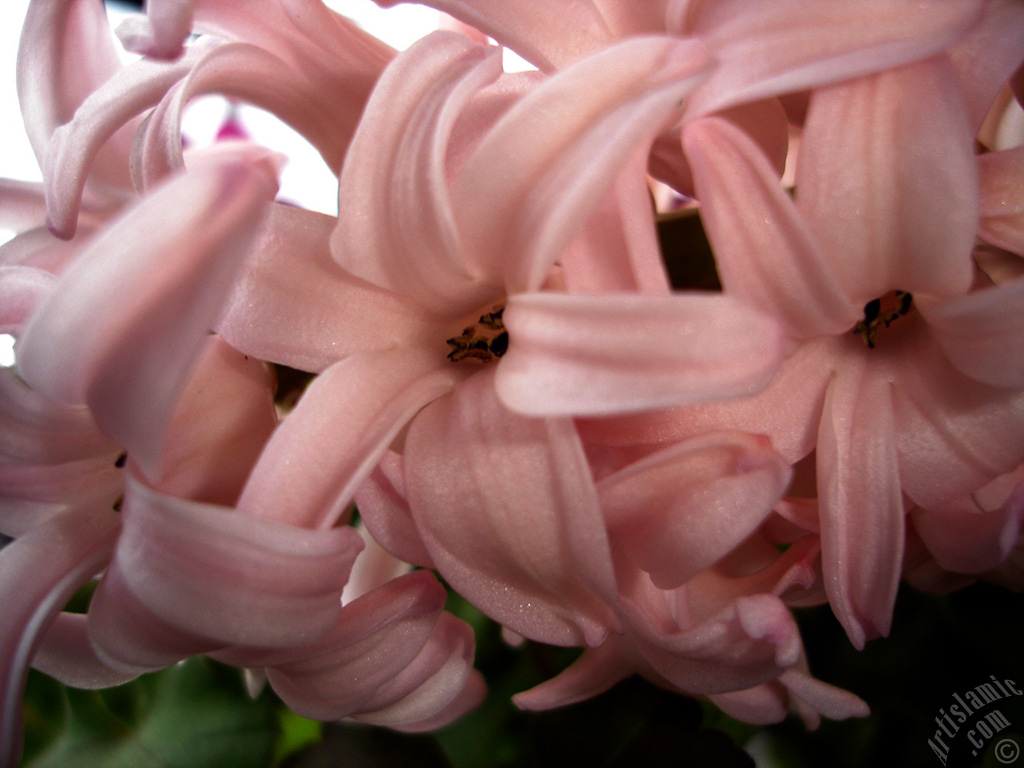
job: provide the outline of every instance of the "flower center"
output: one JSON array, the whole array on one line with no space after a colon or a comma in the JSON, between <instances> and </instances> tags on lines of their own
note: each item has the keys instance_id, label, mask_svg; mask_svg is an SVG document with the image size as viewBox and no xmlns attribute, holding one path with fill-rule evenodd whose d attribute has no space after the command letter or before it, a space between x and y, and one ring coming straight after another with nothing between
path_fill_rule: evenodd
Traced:
<instances>
[{"instance_id":1,"label":"flower center","mask_svg":"<svg viewBox=\"0 0 1024 768\"><path fill-rule=\"evenodd\" d=\"M446 340L449 350L447 357L454 364L468 359L484 363L490 362L502 356L508 348L508 334L502 323L503 305L480 316L475 325L465 327L460 335Z\"/></svg>"},{"instance_id":2,"label":"flower center","mask_svg":"<svg viewBox=\"0 0 1024 768\"><path fill-rule=\"evenodd\" d=\"M864 308L864 319L858 322L853 329L853 333L857 334L868 348L872 349L876 347L879 330L883 326L887 328L898 319L909 314L913 308L913 302L912 293L896 290L875 299L867 303Z\"/></svg>"}]
</instances>

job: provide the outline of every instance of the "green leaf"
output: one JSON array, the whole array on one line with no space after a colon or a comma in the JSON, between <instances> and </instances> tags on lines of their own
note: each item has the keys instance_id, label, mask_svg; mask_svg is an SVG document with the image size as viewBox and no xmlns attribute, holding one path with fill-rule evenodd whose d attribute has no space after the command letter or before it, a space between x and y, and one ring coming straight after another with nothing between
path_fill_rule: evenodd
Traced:
<instances>
[{"instance_id":1,"label":"green leaf","mask_svg":"<svg viewBox=\"0 0 1024 768\"><path fill-rule=\"evenodd\" d=\"M269 765L279 727L273 698L265 695L253 701L247 694L238 672L199 656L168 669L145 676L126 685L103 691L83 691L62 687L63 702L48 707L52 713L63 712L61 727L42 750L26 758L24 768L185 768L260 767Z\"/></svg>"}]
</instances>

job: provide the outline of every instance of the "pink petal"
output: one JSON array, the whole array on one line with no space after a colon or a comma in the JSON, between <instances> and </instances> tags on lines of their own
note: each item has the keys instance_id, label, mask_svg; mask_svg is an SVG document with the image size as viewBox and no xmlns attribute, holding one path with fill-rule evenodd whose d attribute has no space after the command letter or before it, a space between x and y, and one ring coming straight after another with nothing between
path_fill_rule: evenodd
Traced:
<instances>
[{"instance_id":1,"label":"pink petal","mask_svg":"<svg viewBox=\"0 0 1024 768\"><path fill-rule=\"evenodd\" d=\"M0 582L5 590L4 620L0 634L0 689L3 695L0 722L0 764L11 767L17 764L21 749L22 698L29 664L45 632L66 602L82 584L104 567L109 560L118 528L118 517L107 511L75 511L55 517L0 549Z\"/></svg>"},{"instance_id":2,"label":"pink petal","mask_svg":"<svg viewBox=\"0 0 1024 768\"><path fill-rule=\"evenodd\" d=\"M916 340L914 352L903 350L898 357L899 369L894 379L898 384L894 391L899 444L901 485L905 494L924 508L937 508L976 491L994 478L1017 468L1024 460L1024 394L1017 390L986 386L966 377L951 366L934 341Z\"/></svg>"},{"instance_id":3,"label":"pink petal","mask_svg":"<svg viewBox=\"0 0 1024 768\"><path fill-rule=\"evenodd\" d=\"M1024 512L1024 492L1017 490L1006 503L994 510L983 510L972 497L934 510L916 508L912 513L914 527L937 562L943 569L957 573L982 574L994 570L1003 564L1016 547L1021 530L1021 519Z\"/></svg>"},{"instance_id":4,"label":"pink petal","mask_svg":"<svg viewBox=\"0 0 1024 768\"><path fill-rule=\"evenodd\" d=\"M783 721L788 714L785 690L775 680L747 689L710 695L708 699L729 716L741 721L755 725L768 725Z\"/></svg>"},{"instance_id":5,"label":"pink petal","mask_svg":"<svg viewBox=\"0 0 1024 768\"><path fill-rule=\"evenodd\" d=\"M44 190L41 182L34 182L9 179L0 179L0 227L18 233L37 226L44 220L45 212Z\"/></svg>"},{"instance_id":6,"label":"pink petal","mask_svg":"<svg viewBox=\"0 0 1024 768\"><path fill-rule=\"evenodd\" d=\"M728 553L760 525L784 493L791 476L790 466L769 448L768 441L739 433L710 433L655 453L600 481L598 491L611 539L637 567L650 573L654 585L664 590L678 587Z\"/></svg>"},{"instance_id":7,"label":"pink petal","mask_svg":"<svg viewBox=\"0 0 1024 768\"><path fill-rule=\"evenodd\" d=\"M0 266L21 267L28 267L56 274L61 273L71 261L78 257L84 244L93 233L94 227L83 227L80 231L81 237L75 241L69 242L57 239L44 225L20 233L0 246Z\"/></svg>"},{"instance_id":8,"label":"pink petal","mask_svg":"<svg viewBox=\"0 0 1024 768\"><path fill-rule=\"evenodd\" d=\"M126 493L123 529L116 556L126 585L151 612L180 629L227 644L236 643L260 646L294 645L312 641L330 629L338 619L341 592L362 541L352 529L344 527L316 532L250 516L230 509L166 496L137 482L130 482Z\"/></svg>"},{"instance_id":9,"label":"pink petal","mask_svg":"<svg viewBox=\"0 0 1024 768\"><path fill-rule=\"evenodd\" d=\"M184 78L171 89L151 114L137 136L133 149L133 176L139 189L147 189L169 174L183 168L181 123L183 115L192 100L207 94L220 94L233 99L240 99L270 112L295 129L320 152L329 168L336 171L341 165L348 142L355 128L354 116L362 110L367 94L366 90L349 84L349 89L332 88L318 73L300 69L271 52L251 44L230 42L209 49L196 60Z\"/></svg>"},{"instance_id":10,"label":"pink petal","mask_svg":"<svg viewBox=\"0 0 1024 768\"><path fill-rule=\"evenodd\" d=\"M395 730L405 733L418 733L431 732L445 727L464 715L474 710L483 703L488 692L486 680L480 672L470 668L468 675L455 696L439 707L437 703L426 706L420 705L421 710L429 711L433 708L435 712L419 719L396 722L389 726ZM449 684L449 688L457 686Z\"/></svg>"},{"instance_id":11,"label":"pink petal","mask_svg":"<svg viewBox=\"0 0 1024 768\"><path fill-rule=\"evenodd\" d=\"M48 211L47 224L58 237L71 238L76 232L77 216L88 172L105 142L134 117L157 103L165 91L184 76L203 52L209 49L211 43L205 42L192 47L179 61L170 64L141 60L123 68L91 93L71 119L52 132L45 153L43 166ZM128 153L125 152L118 165L127 170ZM101 159L96 165L105 168Z\"/></svg>"},{"instance_id":12,"label":"pink petal","mask_svg":"<svg viewBox=\"0 0 1024 768\"><path fill-rule=\"evenodd\" d=\"M747 133L723 118L707 118L685 125L683 136L684 147L693 172L696 193L701 202L701 217L715 253L716 265L725 290L784 323L786 330L799 339L849 329L862 314L861 305L850 302L837 272L828 261L780 183L776 170Z\"/></svg>"},{"instance_id":13,"label":"pink petal","mask_svg":"<svg viewBox=\"0 0 1024 768\"><path fill-rule=\"evenodd\" d=\"M1024 278L979 290L933 306L922 302L920 309L933 331L933 337L951 363L966 376L989 385L1018 389L1024 386Z\"/></svg>"},{"instance_id":14,"label":"pink petal","mask_svg":"<svg viewBox=\"0 0 1024 768\"><path fill-rule=\"evenodd\" d=\"M422 541L416 528L406 495L404 473L404 458L399 454L390 451L385 453L380 462L355 494L355 501L360 517L365 523L374 540L380 543L385 549L406 562L426 568L435 568L434 564Z\"/></svg>"},{"instance_id":15,"label":"pink petal","mask_svg":"<svg viewBox=\"0 0 1024 768\"><path fill-rule=\"evenodd\" d=\"M542 69L553 71L606 45L617 37L604 15L593 0L564 0L557 13L552 13L551 5L541 0L432 0L428 4L480 30ZM377 4L387 8L396 4L401 0L376 0Z\"/></svg>"},{"instance_id":16,"label":"pink petal","mask_svg":"<svg viewBox=\"0 0 1024 768\"><path fill-rule=\"evenodd\" d=\"M100 663L125 676L134 676L167 667L196 654L212 652L224 646L222 642L187 631L161 618L147 607L134 593L128 585L124 574L116 559L106 571L90 601L86 624L88 638Z\"/></svg>"},{"instance_id":17,"label":"pink petal","mask_svg":"<svg viewBox=\"0 0 1024 768\"><path fill-rule=\"evenodd\" d=\"M779 681L784 685L791 696L796 698L815 712L833 720L841 720L853 717L867 717L871 714L867 703L851 693L813 678L804 669L788 669L780 675Z\"/></svg>"},{"instance_id":18,"label":"pink petal","mask_svg":"<svg viewBox=\"0 0 1024 768\"><path fill-rule=\"evenodd\" d=\"M981 192L979 236L987 242L1020 255L1024 255L1024 146L1013 149L982 154L977 159Z\"/></svg>"},{"instance_id":19,"label":"pink petal","mask_svg":"<svg viewBox=\"0 0 1024 768\"><path fill-rule=\"evenodd\" d=\"M148 0L146 7L148 15L133 15L124 20L118 28L117 33L126 50L157 59L173 59L181 55L183 47L191 32L192 22L192 0Z\"/></svg>"},{"instance_id":20,"label":"pink petal","mask_svg":"<svg viewBox=\"0 0 1024 768\"><path fill-rule=\"evenodd\" d=\"M653 449L662 444L700 435L709 430L729 429L767 435L776 451L792 464L807 456L813 449L827 381L834 366L834 339L824 338L803 344L782 365L780 370L765 389L751 396L674 409L607 418L579 420L579 429L586 442L610 446L649 446Z\"/></svg>"},{"instance_id":21,"label":"pink petal","mask_svg":"<svg viewBox=\"0 0 1024 768\"><path fill-rule=\"evenodd\" d=\"M573 704L601 694L634 672L633 668L620 652L615 641L609 641L599 647L585 649L580 657L557 676L513 697L512 701L519 708L532 711L540 711Z\"/></svg>"},{"instance_id":22,"label":"pink petal","mask_svg":"<svg viewBox=\"0 0 1024 768\"><path fill-rule=\"evenodd\" d=\"M13 368L0 369L0 462L53 464L94 458L99 454L107 454L111 463L121 451L116 444L100 432L87 408L69 405L43 397L26 385Z\"/></svg>"},{"instance_id":23,"label":"pink petal","mask_svg":"<svg viewBox=\"0 0 1024 768\"><path fill-rule=\"evenodd\" d=\"M88 402L101 428L121 443L150 474L155 474L160 455L151 436L163 432L180 388L245 254L275 187L261 168L224 161L181 177L144 200L109 229L63 274L59 285L42 304L21 337L18 358L22 377L43 394L75 403Z\"/></svg>"},{"instance_id":24,"label":"pink petal","mask_svg":"<svg viewBox=\"0 0 1024 768\"><path fill-rule=\"evenodd\" d=\"M855 647L862 648L866 639L887 635L902 567L904 539L904 513L899 470L900 453L894 434L894 408L891 384L868 363L851 355L845 366L835 372L828 388L818 436L817 465L823 567L826 589L831 604Z\"/></svg>"},{"instance_id":25,"label":"pink petal","mask_svg":"<svg viewBox=\"0 0 1024 768\"><path fill-rule=\"evenodd\" d=\"M389 582L343 608L336 627L312 645L295 651L297 658L268 669L268 680L289 707L303 716L320 720L337 720L360 711L379 689L412 664L427 643L438 622L446 596L445 591L430 572L419 571Z\"/></svg>"},{"instance_id":26,"label":"pink petal","mask_svg":"<svg viewBox=\"0 0 1024 768\"><path fill-rule=\"evenodd\" d=\"M316 378L269 442L238 503L238 508L255 517L268 517L298 526L330 528L349 504L358 488L402 429L423 405L451 391L463 373L430 352L404 348L353 356L331 366Z\"/></svg>"},{"instance_id":27,"label":"pink petal","mask_svg":"<svg viewBox=\"0 0 1024 768\"><path fill-rule=\"evenodd\" d=\"M677 31L702 38L722 64L688 104L688 112L693 116L708 114L741 103L839 81L924 59L946 49L974 26L980 18L984 2L951 0L923 5L896 0L864 0L853 4L840 0L825 0L809 4L803 0L778 0L768 3L745 0L701 0L685 4L685 28Z\"/></svg>"},{"instance_id":28,"label":"pink petal","mask_svg":"<svg viewBox=\"0 0 1024 768\"><path fill-rule=\"evenodd\" d=\"M39 305L53 290L56 283L54 276L45 271L32 267L20 266L0 266L0 294L5 298L0 308L0 333L9 334L19 333L23 324L29 319Z\"/></svg>"},{"instance_id":29,"label":"pink petal","mask_svg":"<svg viewBox=\"0 0 1024 768\"><path fill-rule=\"evenodd\" d=\"M337 221L332 217L282 204L275 204L228 298L225 312L215 325L216 331L236 348L255 357L307 371L321 371L346 355L383 349L418 339L437 341L445 334L424 318L423 313L406 300L352 276L340 269L329 252L329 236Z\"/></svg>"},{"instance_id":30,"label":"pink petal","mask_svg":"<svg viewBox=\"0 0 1024 768\"><path fill-rule=\"evenodd\" d=\"M154 478L154 486L165 494L216 504L233 505L266 442L278 424L270 374L263 363L234 350L216 336L209 336L199 358L196 372L185 385L166 436L161 435L163 463L161 476Z\"/></svg>"},{"instance_id":31,"label":"pink petal","mask_svg":"<svg viewBox=\"0 0 1024 768\"><path fill-rule=\"evenodd\" d=\"M606 192L618 172L638 149L647 149L665 121L673 115L681 101L705 75L711 63L703 46L694 41L677 41L667 38L639 38L624 41L580 62L539 85L514 105L482 140L453 183L452 199L468 264L490 279L500 279L510 293L536 290Z\"/></svg>"},{"instance_id":32,"label":"pink petal","mask_svg":"<svg viewBox=\"0 0 1024 768\"><path fill-rule=\"evenodd\" d=\"M105 8L88 0L75 0L61 3L29 3L18 51L17 86L24 122L37 159L42 163L46 156L47 144L55 129L71 119L75 111L90 94L121 68L117 51L110 34ZM120 182L127 182L127 168L120 168ZM127 157L126 142L122 142L121 157Z\"/></svg>"},{"instance_id":33,"label":"pink petal","mask_svg":"<svg viewBox=\"0 0 1024 768\"><path fill-rule=\"evenodd\" d=\"M427 311L460 315L500 296L500 287L487 284L468 268L461 250L447 187L447 159L450 136L457 118L468 100L501 74L499 50L479 47L457 33L436 32L408 49L385 72L368 106L340 177L338 226L331 241L336 260L350 272L375 284L409 297Z\"/></svg>"},{"instance_id":34,"label":"pink petal","mask_svg":"<svg viewBox=\"0 0 1024 768\"><path fill-rule=\"evenodd\" d=\"M7 499L19 499L73 506L101 504L108 508L115 503L121 484L121 473L115 465L117 452L51 464L31 464L20 460L0 462L0 497ZM82 445L80 441L72 450L81 450Z\"/></svg>"},{"instance_id":35,"label":"pink petal","mask_svg":"<svg viewBox=\"0 0 1024 768\"><path fill-rule=\"evenodd\" d=\"M801 144L797 200L829 264L850 300L858 306L896 289L943 299L967 292L973 278L972 250L978 221L977 182L972 138L956 77L947 60L935 59L815 91Z\"/></svg>"},{"instance_id":36,"label":"pink petal","mask_svg":"<svg viewBox=\"0 0 1024 768\"><path fill-rule=\"evenodd\" d=\"M438 622L423 648L414 660L377 691L376 695L364 704L363 710L354 717L359 721L405 730L416 731L428 726L439 714L446 720L444 713L454 704L463 710L468 703L459 695L469 683L479 692L479 680L471 677L475 640L472 629L468 624L448 613L442 613Z\"/></svg>"},{"instance_id":37,"label":"pink petal","mask_svg":"<svg viewBox=\"0 0 1024 768\"><path fill-rule=\"evenodd\" d=\"M618 625L613 612L615 592L611 562L597 495L578 439L569 420L527 419L505 409L494 395L492 374L484 370L462 383L453 394L426 407L412 423L405 443L406 487L414 518L431 557L446 581L486 614L526 637L559 645L597 644Z\"/></svg>"},{"instance_id":38,"label":"pink petal","mask_svg":"<svg viewBox=\"0 0 1024 768\"><path fill-rule=\"evenodd\" d=\"M664 602L669 593L657 591L640 577L639 588L630 588L631 596L623 600L637 651L656 672L681 690L689 693L712 694L748 688L776 678L782 670L796 663L802 651L798 630L791 615L778 598L764 594L742 597L716 615L696 625L679 627L668 615Z\"/></svg>"},{"instance_id":39,"label":"pink petal","mask_svg":"<svg viewBox=\"0 0 1024 768\"><path fill-rule=\"evenodd\" d=\"M728 296L694 294L670 296L609 295L582 296L548 293L514 295L502 316L510 335L510 348L499 364L496 385L502 401L519 412L534 415L605 415L749 394L764 387L778 367L783 354L783 339L776 323Z\"/></svg>"},{"instance_id":40,"label":"pink petal","mask_svg":"<svg viewBox=\"0 0 1024 768\"><path fill-rule=\"evenodd\" d=\"M101 689L120 685L133 679L137 675L112 668L103 662L96 653L87 634L87 615L61 612L46 633L32 663L33 667L68 686L83 689Z\"/></svg>"},{"instance_id":41,"label":"pink petal","mask_svg":"<svg viewBox=\"0 0 1024 768\"><path fill-rule=\"evenodd\" d=\"M643 293L664 294L669 292L669 283L662 260L651 213L650 189L642 169L646 166L646 154L637 154L619 175L611 189L560 258L567 287L571 293L601 293L633 291Z\"/></svg>"},{"instance_id":42,"label":"pink petal","mask_svg":"<svg viewBox=\"0 0 1024 768\"><path fill-rule=\"evenodd\" d=\"M1024 7L1014 0L990 0L985 5L984 14L979 24L951 50L951 58L964 87L972 129L976 132L981 126L999 91L1021 63L1021 52L1024 48Z\"/></svg>"}]
</instances>

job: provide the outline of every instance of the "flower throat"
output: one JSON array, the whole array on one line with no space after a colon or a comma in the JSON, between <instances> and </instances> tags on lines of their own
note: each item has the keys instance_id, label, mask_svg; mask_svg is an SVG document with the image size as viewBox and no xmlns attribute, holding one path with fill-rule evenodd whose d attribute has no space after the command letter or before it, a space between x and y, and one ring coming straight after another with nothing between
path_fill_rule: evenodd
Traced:
<instances>
[{"instance_id":1,"label":"flower throat","mask_svg":"<svg viewBox=\"0 0 1024 768\"><path fill-rule=\"evenodd\" d=\"M449 347L447 358L456 363L468 359L486 363L501 357L508 349L508 334L504 327L502 319L504 306L479 316L476 325L466 327L460 335L446 340Z\"/></svg>"},{"instance_id":2,"label":"flower throat","mask_svg":"<svg viewBox=\"0 0 1024 768\"><path fill-rule=\"evenodd\" d=\"M898 319L907 315L913 310L913 298L911 293L897 290L875 299L867 303L864 308L864 319L858 322L853 329L853 333L857 334L868 348L872 349L876 347L879 330L883 326L887 328Z\"/></svg>"}]
</instances>

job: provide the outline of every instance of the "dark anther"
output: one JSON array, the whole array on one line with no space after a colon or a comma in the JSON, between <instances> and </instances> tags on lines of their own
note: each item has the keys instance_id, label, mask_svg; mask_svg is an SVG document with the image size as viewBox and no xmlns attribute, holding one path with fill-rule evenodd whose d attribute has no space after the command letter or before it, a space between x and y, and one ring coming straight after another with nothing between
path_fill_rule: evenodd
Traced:
<instances>
[{"instance_id":1,"label":"dark anther","mask_svg":"<svg viewBox=\"0 0 1024 768\"><path fill-rule=\"evenodd\" d=\"M490 341L488 348L493 355L497 357L503 356L508 349L509 339L507 331L503 331Z\"/></svg>"},{"instance_id":2,"label":"dark anther","mask_svg":"<svg viewBox=\"0 0 1024 768\"><path fill-rule=\"evenodd\" d=\"M867 303L864 308L864 318L855 325L853 332L858 335L870 350L876 347L879 329L883 326L887 328L896 320L907 315L911 311L913 302L912 293L898 290L879 298L875 299Z\"/></svg>"},{"instance_id":3,"label":"dark anther","mask_svg":"<svg viewBox=\"0 0 1024 768\"><path fill-rule=\"evenodd\" d=\"M122 468L126 465L127 454L124 452L122 452L115 461L114 466L118 468Z\"/></svg>"}]
</instances>

